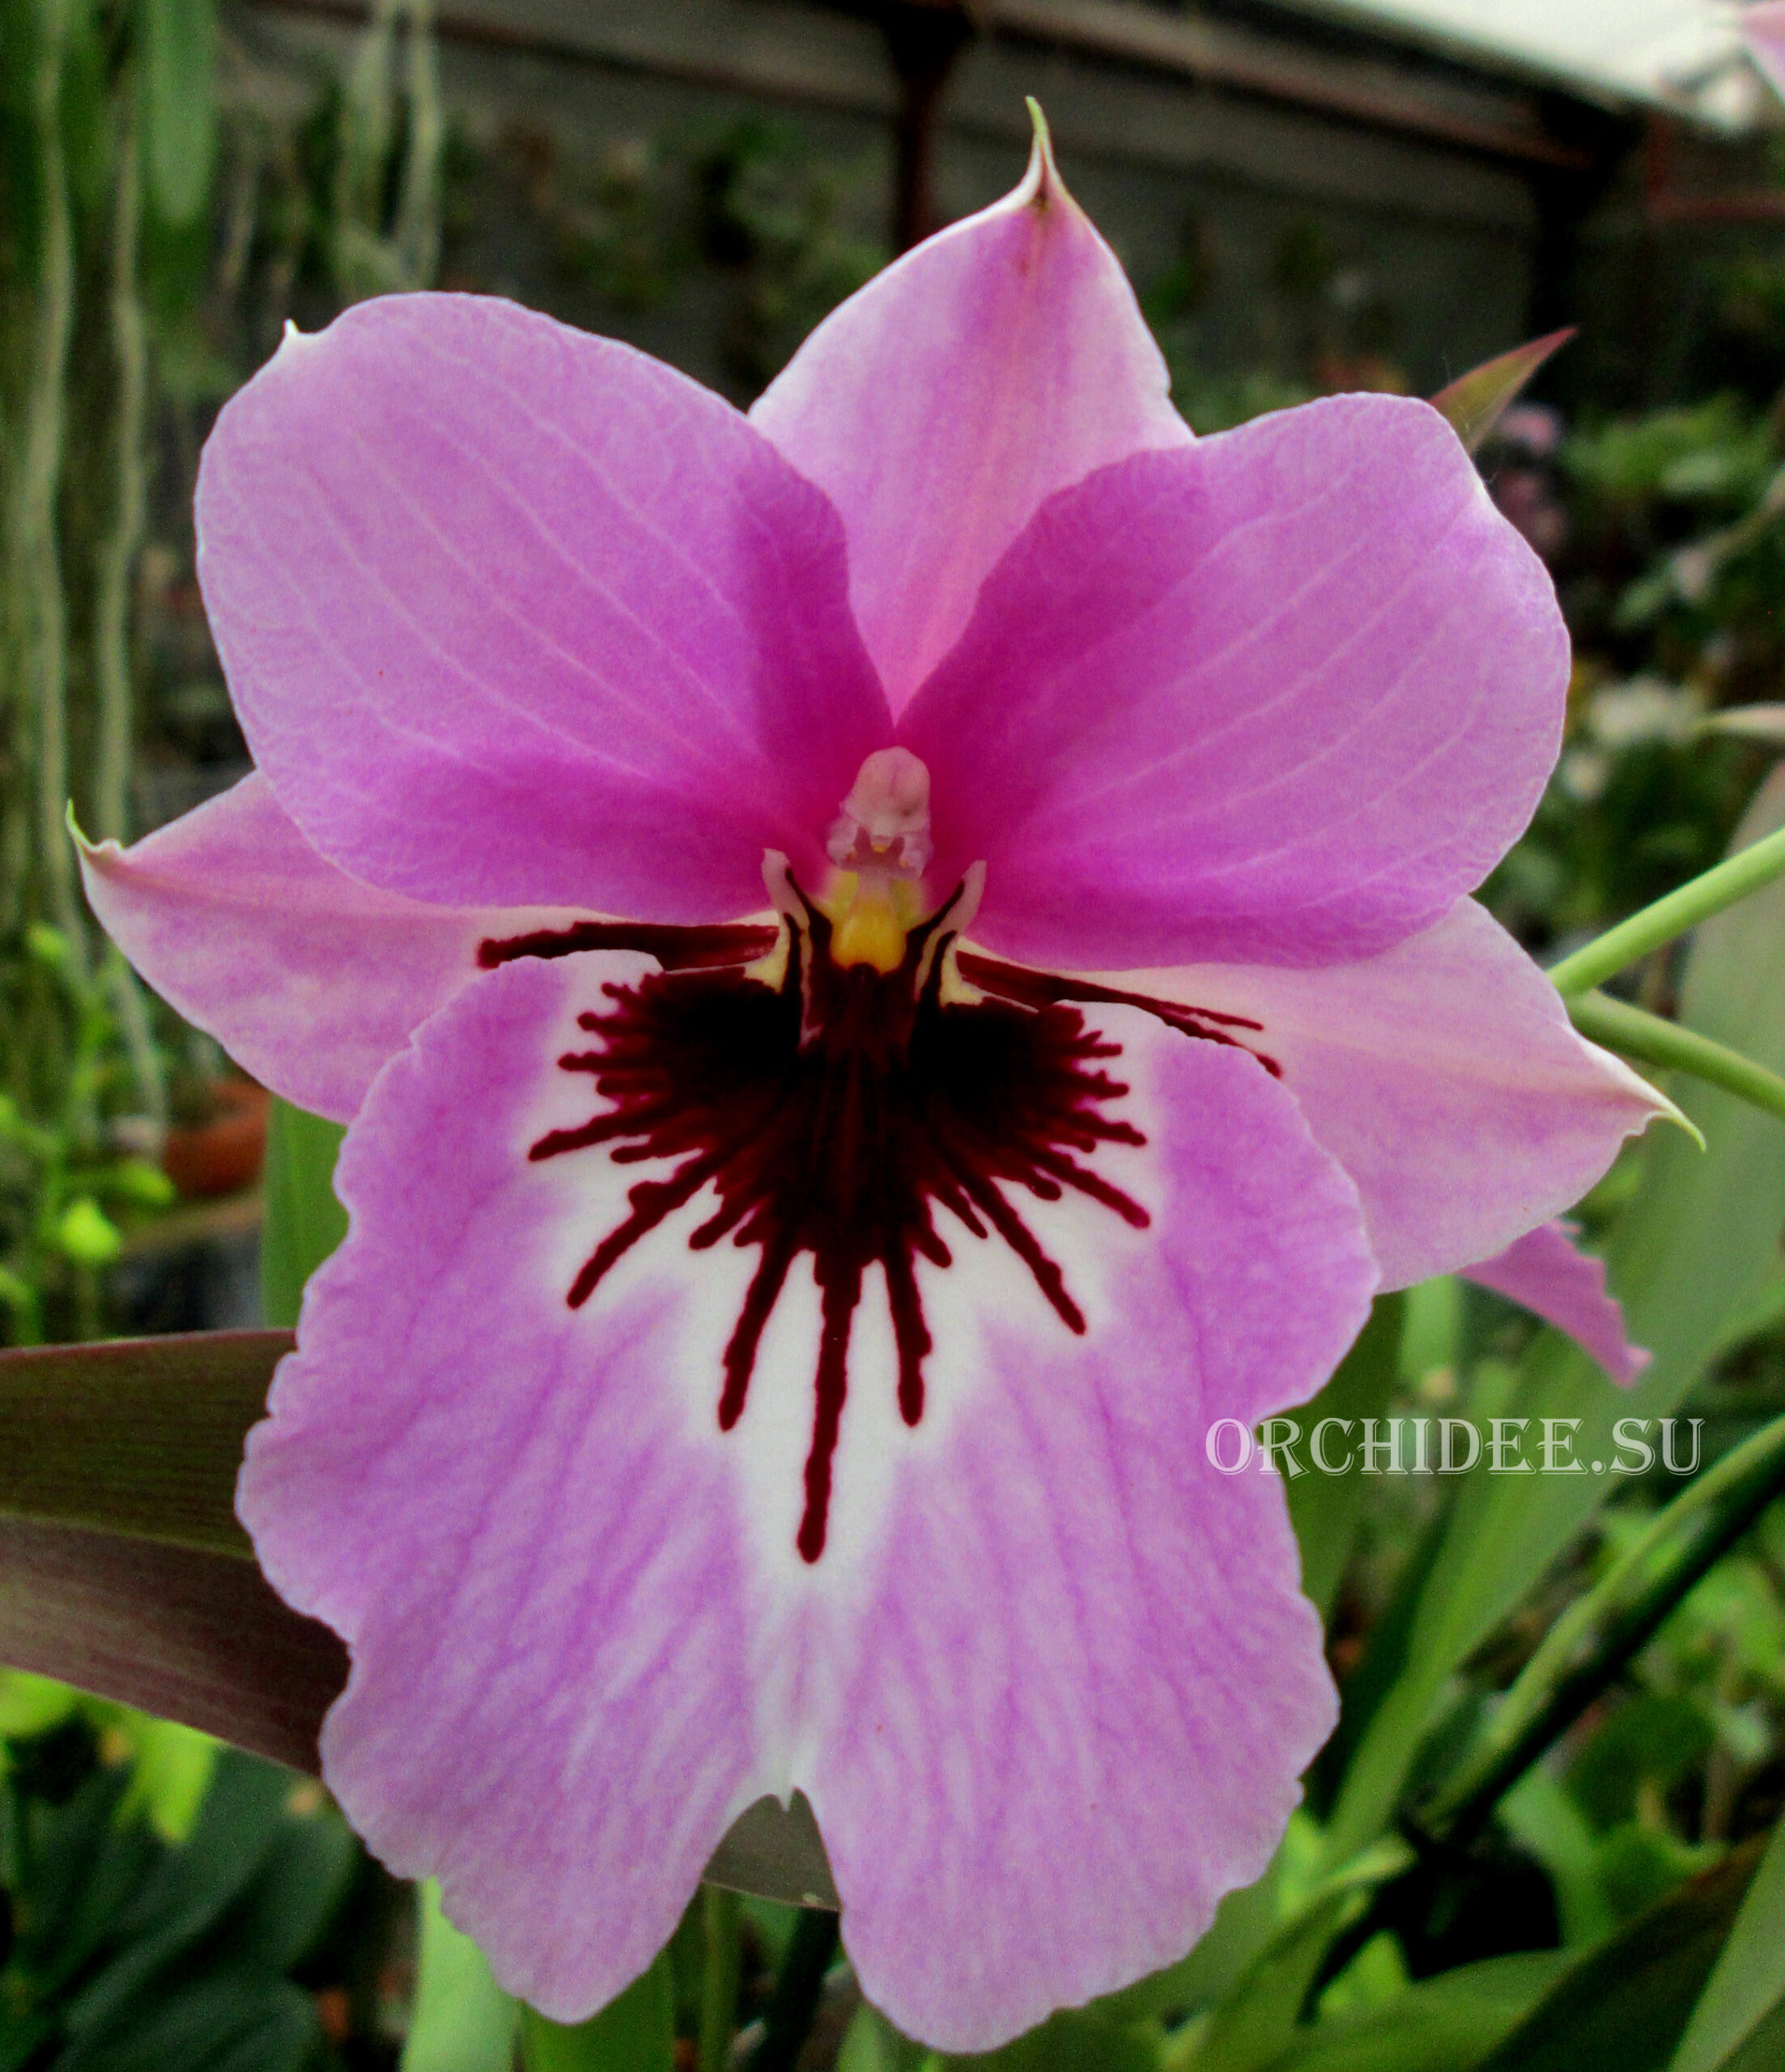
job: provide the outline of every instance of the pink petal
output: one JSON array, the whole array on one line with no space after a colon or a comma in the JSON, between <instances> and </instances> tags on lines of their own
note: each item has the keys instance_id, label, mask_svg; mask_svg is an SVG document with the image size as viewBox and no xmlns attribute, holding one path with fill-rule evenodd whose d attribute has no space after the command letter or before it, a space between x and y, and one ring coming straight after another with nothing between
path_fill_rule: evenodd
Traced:
<instances>
[{"instance_id":1,"label":"pink petal","mask_svg":"<svg viewBox=\"0 0 1785 2072\"><path fill-rule=\"evenodd\" d=\"M1741 36L1753 57L1775 91L1785 95L1785 0L1766 0L1766 4L1746 6L1739 19Z\"/></svg>"},{"instance_id":2,"label":"pink petal","mask_svg":"<svg viewBox=\"0 0 1785 2072\"><path fill-rule=\"evenodd\" d=\"M544 1080L576 1026L562 1027L572 965L623 977L645 961L613 956L514 966L488 975L424 1027L377 1081L345 1144L336 1183L352 1217L350 1238L306 1291L298 1352L280 1366L266 1422L251 1434L237 1501L269 1578L289 1602L327 1620L351 1645L353 1674L323 1730L324 1773L359 1833L399 1875L439 1875L448 1914L484 1947L503 1983L557 2019L578 2019L617 1993L665 1943L712 1848L748 1799L753 1747L736 1495L716 1435L687 1416L681 1366L696 1321L675 1275L641 1276L598 1321L567 1307L556 1265L582 1233L565 1212L563 1173L525 1161Z\"/></svg>"},{"instance_id":3,"label":"pink petal","mask_svg":"<svg viewBox=\"0 0 1785 2072\"><path fill-rule=\"evenodd\" d=\"M936 1456L903 1465L888 1507L887 1559L871 1586L833 1719L805 1783L844 1903L844 1939L865 1995L901 2028L951 2053L988 2050L1045 2016L1175 1961L1205 1932L1221 1896L1262 1874L1299 1794L1293 1781L1329 1731L1334 1714L1315 1614L1298 1593L1299 1562L1276 1480L1215 1471L1205 1447L1215 1418L1247 1423L1304 1399L1355 1329L1373 1280L1346 1199L1278 1091L1239 1054L1170 1037L1120 1007L1091 1017L1125 1046L1120 1067L1165 1168L1156 1245L1098 1259L1061 1242L1075 1289L1095 1293L1099 1315L1086 1343L1067 1344L990 1279L960 1281L953 1369L936 1386L972 1395Z\"/></svg>"},{"instance_id":4,"label":"pink petal","mask_svg":"<svg viewBox=\"0 0 1785 2072\"><path fill-rule=\"evenodd\" d=\"M1608 1293L1605 1263L1597 1256L1579 1250L1572 1240L1579 1227L1566 1221L1551 1221L1533 1229L1495 1257L1462 1270L1464 1277L1495 1291L1540 1316L1579 1344L1619 1386L1630 1386L1648 1365L1652 1355L1627 1340L1621 1305Z\"/></svg>"},{"instance_id":5,"label":"pink petal","mask_svg":"<svg viewBox=\"0 0 1785 2072\"><path fill-rule=\"evenodd\" d=\"M754 407L751 419L842 512L850 544L850 599L895 713L962 633L982 580L1048 495L1135 451L1185 444L1191 435L1168 400L1168 373L1116 259L1060 180L1044 142L1038 138L1025 180L1005 200L933 237L881 274L822 324Z\"/></svg>"},{"instance_id":6,"label":"pink petal","mask_svg":"<svg viewBox=\"0 0 1785 2072\"><path fill-rule=\"evenodd\" d=\"M563 1157L526 1151L589 1116L589 1082L558 1064L590 1041L578 1025L642 973L644 960L601 955L507 966L455 998L382 1072L350 1133L340 1174L352 1233L310 1289L295 1354L250 1444L239 1504L274 1586L347 1637L355 1673L325 1732L325 1771L356 1826L397 1870L440 1875L451 1914L488 1950L502 1981L561 2019L586 2013L649 1960L731 1815L763 1792L808 1791L835 1865L848 1945L866 1993L904 2027L948 2049L990 2047L1048 2012L1180 1955L1227 1891L1264 1866L1335 1708L1276 1481L1214 1472L1204 1447L1213 1418L1255 1419L1314 1392L1363 1318L1375 1279L1352 1189L1279 1089L1240 1053L1186 1041L1132 1008L1097 1008L1104 1091L1141 1141L1086 1140L1075 1155L1149 1221L1077 1188L1005 1192L1043 1256L1060 1264L1085 1328L1074 1333L1014 1249L937 1212L953 1263L916 1262L933 1347L920 1420L901 1417L892 1315L877 1276L856 1323L822 1559L797 1551L821 1333L820 1293L802 1255L769 1320L741 1416L728 1433L716 1420L725 1350L758 1264L757 1241L687 1249L714 1198L696 1194L572 1308L564 1297L593 1246L664 1180L665 1168L594 1142Z\"/></svg>"},{"instance_id":7,"label":"pink petal","mask_svg":"<svg viewBox=\"0 0 1785 2072\"><path fill-rule=\"evenodd\" d=\"M114 842L81 845L80 859L90 903L104 926L147 983L261 1081L297 1105L340 1122L351 1119L382 1064L407 1042L411 1030L477 974L479 943L563 923L572 916L555 910L456 910L430 906L360 885L324 860L304 840L258 773L125 850Z\"/></svg>"},{"instance_id":8,"label":"pink petal","mask_svg":"<svg viewBox=\"0 0 1785 2072\"><path fill-rule=\"evenodd\" d=\"M1439 923L1372 960L1310 970L1216 964L1102 974L1104 985L1128 993L1244 1019L1225 1033L1277 1064L1315 1135L1358 1185L1371 1241L1388 1289L1459 1269L1500 1249L1579 1199L1607 1170L1623 1140L1672 1105L1621 1060L1576 1034L1550 982L1482 907L1464 900Z\"/></svg>"},{"instance_id":9,"label":"pink petal","mask_svg":"<svg viewBox=\"0 0 1785 2072\"><path fill-rule=\"evenodd\" d=\"M1049 501L987 581L968 631L901 717L899 738L927 762L934 783L935 882L949 885L976 858L989 866L976 935L1001 953L1055 970L1213 961L1307 966L1369 956L1433 923L1490 868L1526 824L1558 751L1568 669L1568 639L1544 567L1491 502L1453 431L1424 403L1362 395L1320 401L1174 452L1134 456Z\"/></svg>"},{"instance_id":10,"label":"pink petal","mask_svg":"<svg viewBox=\"0 0 1785 2072\"><path fill-rule=\"evenodd\" d=\"M255 761L310 843L343 870L382 888L446 905L578 905L661 922L719 920L759 906L762 851L776 846L816 871L822 834L865 755L887 739L886 708L849 615L844 533L835 511L722 401L644 356L491 298L418 295L360 304L314 338L295 335L224 410L206 449L199 484L200 573L214 631Z\"/></svg>"}]
</instances>

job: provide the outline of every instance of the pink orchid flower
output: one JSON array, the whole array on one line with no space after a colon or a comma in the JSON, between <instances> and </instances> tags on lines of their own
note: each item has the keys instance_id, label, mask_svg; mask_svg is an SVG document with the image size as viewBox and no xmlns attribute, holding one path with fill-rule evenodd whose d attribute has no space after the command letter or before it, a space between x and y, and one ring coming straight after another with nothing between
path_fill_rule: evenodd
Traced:
<instances>
[{"instance_id":1,"label":"pink orchid flower","mask_svg":"<svg viewBox=\"0 0 1785 2072\"><path fill-rule=\"evenodd\" d=\"M1540 971L1468 894L1525 825L1558 749L1569 649L1549 579L1428 405L1342 397L1193 442L1120 270L1039 148L1017 192L895 264L821 326L747 418L662 365L499 301L436 295L376 300L286 344L219 418L198 486L202 584L257 773L135 848L87 851L92 902L140 970L278 1092L351 1125L337 1176L351 1233L316 1279L240 1479L239 1507L275 1587L346 1638L353 1675L324 1730L325 1774L368 1844L401 1874L431 1874L505 1984L559 2019L587 2015L651 1960L732 1820L762 1795L805 1793L826 1842L862 1989L902 2028L949 2051L978 2050L1179 1957L1272 1854L1336 1706L1277 1480L1216 1472L1205 1435L1308 1399L1387 1289L1490 1259L1578 1198L1662 1102L1634 1073L1577 1037Z\"/></svg>"}]
</instances>

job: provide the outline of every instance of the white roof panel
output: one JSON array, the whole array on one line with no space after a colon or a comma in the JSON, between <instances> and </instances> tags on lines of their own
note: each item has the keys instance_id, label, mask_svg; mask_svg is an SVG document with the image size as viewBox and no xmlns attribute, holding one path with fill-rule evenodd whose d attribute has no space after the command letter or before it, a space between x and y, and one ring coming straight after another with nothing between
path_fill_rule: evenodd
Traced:
<instances>
[{"instance_id":1,"label":"white roof panel","mask_svg":"<svg viewBox=\"0 0 1785 2072\"><path fill-rule=\"evenodd\" d=\"M1398 29L1460 56L1506 62L1612 98L1673 107L1729 128L1745 127L1768 106L1768 96L1740 49L1737 0L1286 0L1298 11L1382 31Z\"/></svg>"}]
</instances>

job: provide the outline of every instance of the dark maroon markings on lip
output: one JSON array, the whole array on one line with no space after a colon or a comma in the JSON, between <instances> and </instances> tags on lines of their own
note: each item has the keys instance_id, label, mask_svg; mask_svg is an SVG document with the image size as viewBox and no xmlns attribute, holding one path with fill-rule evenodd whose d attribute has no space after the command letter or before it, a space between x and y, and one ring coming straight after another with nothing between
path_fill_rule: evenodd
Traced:
<instances>
[{"instance_id":1,"label":"dark maroon markings on lip","mask_svg":"<svg viewBox=\"0 0 1785 2072\"><path fill-rule=\"evenodd\" d=\"M1008 1195L1014 1186L1045 1202L1073 1193L1098 1203L1137 1229L1150 1221L1146 1209L1081 1162L1103 1144L1144 1144L1133 1125L1103 1110L1128 1091L1103 1068L1120 1054L1070 1006L1002 1000L944 1004L940 981L944 912L908 939L903 965L890 975L862 965L839 970L829 956L830 922L814 911L802 918L778 987L734 968L688 967L604 987L610 1006L578 1017L598 1047L559 1059L564 1071L589 1074L611 1108L580 1127L550 1132L530 1148L533 1161L607 1144L616 1163L678 1161L666 1178L640 1180L629 1190L629 1213L604 1237L576 1276L567 1299L580 1307L631 1248L712 1182L718 1205L688 1239L697 1252L727 1239L760 1252L724 1356L718 1424L729 1431L742 1416L761 1339L795 1260L809 1252L822 1303L814 1416L797 1551L816 1563L826 1543L834 1455L847 1391L848 1345L867 1269L878 1261L885 1274L898 1360L898 1406L907 1426L924 1414L924 1361L933 1346L916 1274L919 1258L946 1268L953 1255L934 1219L941 1206L980 1240L995 1234L1017 1255L1066 1328L1082 1335L1086 1323L1063 1277Z\"/></svg>"},{"instance_id":2,"label":"dark maroon markings on lip","mask_svg":"<svg viewBox=\"0 0 1785 2072\"><path fill-rule=\"evenodd\" d=\"M589 920L576 923L563 929L537 931L514 937L485 939L478 946L478 962L481 969L491 969L522 958L552 958L593 950L632 950L650 954L668 971L748 963L767 954L774 946L779 931L771 924L745 923L693 926Z\"/></svg>"},{"instance_id":3,"label":"dark maroon markings on lip","mask_svg":"<svg viewBox=\"0 0 1785 2072\"><path fill-rule=\"evenodd\" d=\"M980 953L962 950L957 960L963 977L982 990L1001 998L1035 1005L1048 1004L1099 1004L1133 1005L1150 1013L1167 1025L1187 1036L1247 1051L1274 1078L1282 1078L1281 1065L1233 1031L1263 1034L1264 1025L1254 1019L1159 1000L1152 996L1012 965Z\"/></svg>"}]
</instances>

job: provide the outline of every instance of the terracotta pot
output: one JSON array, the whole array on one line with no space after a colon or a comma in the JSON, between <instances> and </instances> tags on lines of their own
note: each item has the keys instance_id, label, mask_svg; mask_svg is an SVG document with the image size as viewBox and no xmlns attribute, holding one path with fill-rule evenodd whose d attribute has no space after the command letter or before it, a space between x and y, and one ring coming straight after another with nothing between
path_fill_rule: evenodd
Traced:
<instances>
[{"instance_id":1,"label":"terracotta pot","mask_svg":"<svg viewBox=\"0 0 1785 2072\"><path fill-rule=\"evenodd\" d=\"M207 1090L208 1119L198 1125L170 1129L162 1155L162 1168L182 1195L192 1200L237 1193L252 1185L259 1176L264 1162L270 1094L254 1081L233 1078L215 1081Z\"/></svg>"}]
</instances>

